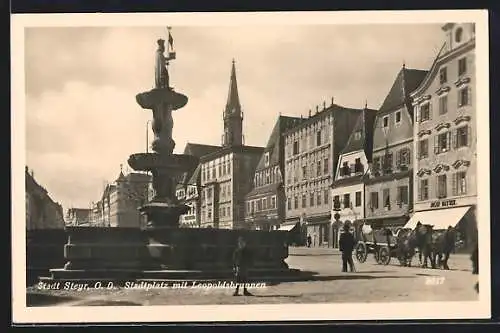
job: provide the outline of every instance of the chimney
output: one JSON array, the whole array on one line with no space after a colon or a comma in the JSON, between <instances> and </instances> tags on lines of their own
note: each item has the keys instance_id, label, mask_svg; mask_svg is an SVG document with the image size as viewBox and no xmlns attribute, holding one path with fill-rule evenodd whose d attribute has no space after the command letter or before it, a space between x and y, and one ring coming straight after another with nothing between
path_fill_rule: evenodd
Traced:
<instances>
[{"instance_id":1,"label":"chimney","mask_svg":"<svg viewBox=\"0 0 500 333\"><path fill-rule=\"evenodd\" d=\"M334 97L332 97L331 100L331 104L333 107L334 103Z\"/></svg>"},{"instance_id":2,"label":"chimney","mask_svg":"<svg viewBox=\"0 0 500 333\"><path fill-rule=\"evenodd\" d=\"M319 107L317 104L316 109L316 115L319 111L318 112L319 108Z\"/></svg>"},{"instance_id":3,"label":"chimney","mask_svg":"<svg viewBox=\"0 0 500 333\"><path fill-rule=\"evenodd\" d=\"M311 116L311 109L309 109L309 113L308 114L310 118Z\"/></svg>"},{"instance_id":4,"label":"chimney","mask_svg":"<svg viewBox=\"0 0 500 333\"><path fill-rule=\"evenodd\" d=\"M34 178L34 172L32 168L31 173L31 177Z\"/></svg>"},{"instance_id":5,"label":"chimney","mask_svg":"<svg viewBox=\"0 0 500 333\"><path fill-rule=\"evenodd\" d=\"M327 109L326 108L326 101L323 101L323 110Z\"/></svg>"}]
</instances>

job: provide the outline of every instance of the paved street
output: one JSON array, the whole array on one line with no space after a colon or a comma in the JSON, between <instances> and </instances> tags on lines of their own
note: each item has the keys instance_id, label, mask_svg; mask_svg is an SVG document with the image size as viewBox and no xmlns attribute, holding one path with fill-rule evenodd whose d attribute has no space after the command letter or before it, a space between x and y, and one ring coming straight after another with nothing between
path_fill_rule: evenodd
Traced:
<instances>
[{"instance_id":1,"label":"paved street","mask_svg":"<svg viewBox=\"0 0 500 333\"><path fill-rule=\"evenodd\" d=\"M355 302L418 301L460 301L475 300L477 296L472 287L478 278L471 274L470 261L467 255L452 255L449 262L451 271L401 267L395 259L387 266L377 265L371 255L363 265L355 261L357 273L342 273L340 252L330 249L290 248L290 255L287 261L291 267L319 273L313 281L287 282L251 290L255 297L232 297L233 289L206 289L202 288L135 290L121 288L107 291L96 290L76 291L57 290L53 291L38 290L34 287L28 290L28 303L34 305L183 305L228 304L291 303Z\"/></svg>"}]
</instances>

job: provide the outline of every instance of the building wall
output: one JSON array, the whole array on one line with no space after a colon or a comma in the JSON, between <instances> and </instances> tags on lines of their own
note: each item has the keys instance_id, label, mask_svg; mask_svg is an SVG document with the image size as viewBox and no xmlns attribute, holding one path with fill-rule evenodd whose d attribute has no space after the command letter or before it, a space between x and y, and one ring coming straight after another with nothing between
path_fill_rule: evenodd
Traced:
<instances>
[{"instance_id":1,"label":"building wall","mask_svg":"<svg viewBox=\"0 0 500 333\"><path fill-rule=\"evenodd\" d=\"M365 201L366 205L365 212L366 218L385 217L395 217L409 214L410 209L412 205L410 198L411 191L410 186L410 180L409 176L405 176L399 179L392 179L371 184L367 184L365 190ZM404 203L398 197L398 187L404 187L407 189L408 197L408 203ZM378 193L378 206L372 199L372 193ZM389 190L389 196L388 205L386 205L387 202L384 197L384 190Z\"/></svg>"},{"instance_id":2,"label":"building wall","mask_svg":"<svg viewBox=\"0 0 500 333\"><path fill-rule=\"evenodd\" d=\"M374 136L373 162L366 185L365 192L365 212L366 218L407 216L413 207L413 183L409 180L412 173L413 157L413 121L405 105L383 115L377 116L375 121ZM378 193L378 207L372 199L372 193ZM400 122L396 123L396 113L400 114ZM389 200L384 196L388 193ZM406 194L400 194L402 190Z\"/></svg>"},{"instance_id":3,"label":"building wall","mask_svg":"<svg viewBox=\"0 0 500 333\"><path fill-rule=\"evenodd\" d=\"M359 116L359 110L350 110L338 109L333 112L323 111L289 132L285 133L285 184L287 201L286 208L286 220L295 220L301 217L313 217L324 216L327 224L330 220L331 201L330 194L330 185L336 169L339 154L345 145ZM314 194L314 204L311 206L311 194ZM293 149L298 145L298 151ZM321 141L317 142L320 136Z\"/></svg>"},{"instance_id":4,"label":"building wall","mask_svg":"<svg viewBox=\"0 0 500 333\"><path fill-rule=\"evenodd\" d=\"M334 214L338 212L340 216L340 220L342 223L348 220L351 222L364 218L365 203L364 188L364 183L351 184L353 185L344 186L332 189L332 223L334 220ZM338 196L340 204L340 211L335 211L333 204L337 196ZM343 200L345 194L349 194L350 200L347 204ZM360 198L359 202L356 202L356 193L359 193Z\"/></svg>"},{"instance_id":5,"label":"building wall","mask_svg":"<svg viewBox=\"0 0 500 333\"><path fill-rule=\"evenodd\" d=\"M25 192L26 222L26 230L43 229L64 228L65 225L63 209L59 203L53 201L48 194L45 188L38 184L33 177L33 175L26 172L25 176L26 178Z\"/></svg>"},{"instance_id":6,"label":"building wall","mask_svg":"<svg viewBox=\"0 0 500 333\"><path fill-rule=\"evenodd\" d=\"M256 228L262 230L267 230L271 229L271 226L280 224L281 222L279 218L278 207L278 199L279 197L277 191L271 191L263 194L253 196L246 201L246 210L245 217L249 224L252 224Z\"/></svg>"},{"instance_id":7,"label":"building wall","mask_svg":"<svg viewBox=\"0 0 500 333\"><path fill-rule=\"evenodd\" d=\"M186 189L185 204L190 207L188 213L180 216L180 225L186 227L200 227L199 212L199 202L198 189L196 185L187 185Z\"/></svg>"},{"instance_id":8,"label":"building wall","mask_svg":"<svg viewBox=\"0 0 500 333\"><path fill-rule=\"evenodd\" d=\"M232 229L249 229L250 227L245 221L245 198L252 188L252 181L254 173L261 156L262 151L259 152L246 153L244 152L235 154L234 166L233 171L234 172L232 185L233 189L233 218L232 222L233 224Z\"/></svg>"},{"instance_id":9,"label":"building wall","mask_svg":"<svg viewBox=\"0 0 500 333\"><path fill-rule=\"evenodd\" d=\"M201 169L201 205L200 218L202 227L225 228L232 228L232 222L233 214L232 207L234 195L233 180L234 170L234 156L232 152L217 157L212 160L206 162L202 162ZM225 212L221 220L219 220L222 207Z\"/></svg>"},{"instance_id":10,"label":"building wall","mask_svg":"<svg viewBox=\"0 0 500 333\"><path fill-rule=\"evenodd\" d=\"M286 211L286 219L297 218L303 215L316 215L329 214L330 208L330 202L329 198L324 199L325 190L329 197L329 185L332 178L333 171L332 167L334 163L332 160L333 152L333 116L330 114L307 125L285 134L285 183L287 200ZM314 204L310 205L310 198L312 192L314 195ZM320 134L321 141L319 145L317 141L318 131ZM318 192L321 199L319 203L317 202L318 196ZM294 146L298 145L298 150L294 151ZM303 196L305 199L305 205L303 205Z\"/></svg>"},{"instance_id":11,"label":"building wall","mask_svg":"<svg viewBox=\"0 0 500 333\"><path fill-rule=\"evenodd\" d=\"M477 130L475 100L475 58L474 41L465 41L466 44L455 45L453 36L456 29L461 28L465 31L465 39L472 37L472 26L467 24L457 25L447 33L447 52L439 59L426 87L415 95L415 105L418 110L414 132L415 138L415 153L414 183L415 207L416 211L441 208L445 205L459 206L464 205L474 205L477 201ZM438 193L438 179L439 175L446 175L446 193ZM426 157L421 156L419 148L419 141L428 140L428 153ZM460 147L458 143L463 140L457 138L457 129L466 128L467 136L463 142L464 146ZM448 136L449 145L443 150L444 144L440 147L436 142L439 136L444 134ZM460 92L464 88L470 99L463 106L459 101ZM463 75L459 75L459 59L466 59L466 71ZM461 186L462 180L454 179L458 172L465 172L465 185ZM442 112L440 101L445 95L447 100L446 114ZM422 117L422 109L426 109L426 105L430 105L430 118ZM423 193L423 180L427 180L427 198ZM441 83L441 70L446 70L446 81ZM465 187L465 192L454 191L460 187Z\"/></svg>"}]
</instances>

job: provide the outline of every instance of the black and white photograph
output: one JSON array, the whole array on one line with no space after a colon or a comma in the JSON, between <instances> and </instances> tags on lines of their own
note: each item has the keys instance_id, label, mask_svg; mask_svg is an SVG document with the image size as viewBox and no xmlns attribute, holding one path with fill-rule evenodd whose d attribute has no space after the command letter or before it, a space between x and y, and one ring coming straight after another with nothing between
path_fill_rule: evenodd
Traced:
<instances>
[{"instance_id":1,"label":"black and white photograph","mask_svg":"<svg viewBox=\"0 0 500 333\"><path fill-rule=\"evenodd\" d=\"M394 11L390 12L350 12L12 15L12 186L13 320L22 323L195 321L254 321L490 318L489 107L487 11Z\"/></svg>"}]
</instances>

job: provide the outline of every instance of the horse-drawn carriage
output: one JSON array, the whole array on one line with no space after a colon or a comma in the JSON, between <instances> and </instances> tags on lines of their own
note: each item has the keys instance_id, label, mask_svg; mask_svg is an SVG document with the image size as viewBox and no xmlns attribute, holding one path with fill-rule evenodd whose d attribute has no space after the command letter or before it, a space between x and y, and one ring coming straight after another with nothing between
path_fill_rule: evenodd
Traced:
<instances>
[{"instance_id":1,"label":"horse-drawn carriage","mask_svg":"<svg viewBox=\"0 0 500 333\"><path fill-rule=\"evenodd\" d=\"M355 255L358 262L362 263L366 261L368 254L373 254L375 261L379 264L388 265L392 258L397 258L401 266L411 266L413 257L418 253L419 262L423 267L427 267L427 263L429 258L432 268L441 267L445 269L449 269L447 262L450 254L454 246L454 241L455 237L453 228L434 230L432 225L428 225L418 224L415 229L396 227L383 227L375 225L360 224L357 233L358 242L355 248Z\"/></svg>"},{"instance_id":2,"label":"horse-drawn carriage","mask_svg":"<svg viewBox=\"0 0 500 333\"><path fill-rule=\"evenodd\" d=\"M380 228L372 228L372 226L365 224L361 224L358 229L357 234L358 238L358 242L355 248L355 255L357 260L361 263L365 262L369 254L373 254L375 261L379 264L388 265L393 257L398 257L398 242L397 235L401 228L392 228L388 227Z\"/></svg>"}]
</instances>

